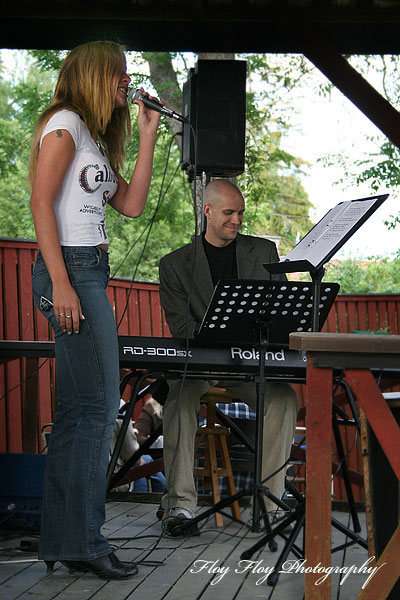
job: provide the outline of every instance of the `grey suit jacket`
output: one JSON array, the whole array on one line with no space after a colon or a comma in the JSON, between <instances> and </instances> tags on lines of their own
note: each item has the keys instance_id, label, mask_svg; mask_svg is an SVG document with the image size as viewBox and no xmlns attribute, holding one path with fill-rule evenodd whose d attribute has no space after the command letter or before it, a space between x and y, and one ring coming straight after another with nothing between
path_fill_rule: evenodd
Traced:
<instances>
[{"instance_id":1,"label":"grey suit jacket","mask_svg":"<svg viewBox=\"0 0 400 600\"><path fill-rule=\"evenodd\" d=\"M168 325L173 336L179 338L192 338L199 327L211 298L214 288L207 258L204 249L201 237L161 258L159 267L161 303L164 309ZM277 262L279 258L275 244L269 240L245 235L237 234L236 250L238 278L242 279L285 280L285 275L270 275L262 265L271 262Z\"/></svg>"}]
</instances>

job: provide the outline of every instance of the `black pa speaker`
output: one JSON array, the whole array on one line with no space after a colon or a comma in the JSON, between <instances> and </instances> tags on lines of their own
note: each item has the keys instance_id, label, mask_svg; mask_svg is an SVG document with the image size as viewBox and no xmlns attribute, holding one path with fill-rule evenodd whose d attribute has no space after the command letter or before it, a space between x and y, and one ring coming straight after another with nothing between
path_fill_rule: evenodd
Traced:
<instances>
[{"instance_id":1,"label":"black pa speaker","mask_svg":"<svg viewBox=\"0 0 400 600\"><path fill-rule=\"evenodd\" d=\"M183 114L191 124L183 124L181 167L188 172L189 179L193 179L195 166L198 175L204 172L213 177L233 177L241 174L244 170L245 135L246 83L246 61L226 60L199 60L194 68L190 69L189 76L183 87ZM195 150L195 140L197 146L197 156Z\"/></svg>"},{"instance_id":2,"label":"black pa speaker","mask_svg":"<svg viewBox=\"0 0 400 600\"><path fill-rule=\"evenodd\" d=\"M42 506L43 485L46 455L42 455L11 453L0 453L0 530L10 530L35 532L39 531Z\"/></svg>"}]
</instances>

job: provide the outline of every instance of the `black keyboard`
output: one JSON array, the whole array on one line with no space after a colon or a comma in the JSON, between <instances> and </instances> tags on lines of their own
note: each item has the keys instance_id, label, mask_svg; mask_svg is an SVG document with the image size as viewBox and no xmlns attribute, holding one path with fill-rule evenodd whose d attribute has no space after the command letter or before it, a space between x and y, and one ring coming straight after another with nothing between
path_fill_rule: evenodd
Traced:
<instances>
[{"instance_id":1,"label":"black keyboard","mask_svg":"<svg viewBox=\"0 0 400 600\"><path fill-rule=\"evenodd\" d=\"M190 340L188 348L185 340L173 338L162 338L131 336L119 336L120 367L173 371L183 372L186 363L189 371L196 372L209 372L219 374L253 374L257 373L259 362L258 353L255 348L235 346L226 347L218 346L209 347L201 346ZM276 346L267 350L265 360L265 375L290 375L305 376L306 366L306 358L305 353Z\"/></svg>"},{"instance_id":2,"label":"black keyboard","mask_svg":"<svg viewBox=\"0 0 400 600\"><path fill-rule=\"evenodd\" d=\"M186 364L189 371L194 373L239 374L257 374L259 362L256 348L235 346L225 347L219 346L209 347L201 346L190 340L188 348L185 340L173 338L164 338L133 336L119 336L119 344L120 366L124 368L154 370L176 372L183 372ZM306 369L306 358L305 353L277 346L268 349L265 359L265 376L281 375L305 377ZM42 357L54 357L54 342L30 341L19 341L0 340L0 357L14 358L23 357L37 358Z\"/></svg>"}]
</instances>

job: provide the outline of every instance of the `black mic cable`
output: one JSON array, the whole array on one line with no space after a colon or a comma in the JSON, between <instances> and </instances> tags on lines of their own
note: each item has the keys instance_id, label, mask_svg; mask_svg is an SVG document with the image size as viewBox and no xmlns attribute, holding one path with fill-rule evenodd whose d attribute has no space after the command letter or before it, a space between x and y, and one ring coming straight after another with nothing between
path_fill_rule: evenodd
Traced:
<instances>
[{"instance_id":1,"label":"black mic cable","mask_svg":"<svg viewBox=\"0 0 400 600\"><path fill-rule=\"evenodd\" d=\"M147 108L154 110L166 116L177 120L183 123L189 123L188 119L177 113L171 109L163 105L162 103L155 99L150 98L144 94L142 89L138 88L131 88L128 93L128 100L133 103L137 100L141 100Z\"/></svg>"},{"instance_id":2,"label":"black mic cable","mask_svg":"<svg viewBox=\"0 0 400 600\"><path fill-rule=\"evenodd\" d=\"M177 171L178 167L176 169L165 191L163 189L173 141L173 136L168 149L167 157L161 183L157 204L152 216L137 240L134 243L127 253L128 254L147 230L147 232L142 250L138 260L133 274L124 309L122 315L119 320L117 326L117 330L119 329L128 308L130 298L133 288L137 271L147 245L149 237L160 207L167 192Z\"/></svg>"}]
</instances>

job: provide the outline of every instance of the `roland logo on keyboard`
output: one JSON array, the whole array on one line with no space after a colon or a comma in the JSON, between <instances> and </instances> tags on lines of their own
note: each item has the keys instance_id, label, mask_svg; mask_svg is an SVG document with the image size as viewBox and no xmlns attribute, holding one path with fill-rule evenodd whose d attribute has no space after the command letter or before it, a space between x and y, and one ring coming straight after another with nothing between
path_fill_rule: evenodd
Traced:
<instances>
[{"instance_id":1,"label":"roland logo on keyboard","mask_svg":"<svg viewBox=\"0 0 400 600\"><path fill-rule=\"evenodd\" d=\"M254 348L245 350L239 347L231 347L231 359L250 360L259 360L259 351ZM275 352L273 351L265 351L265 361L285 361L286 359L285 353L284 349L280 349Z\"/></svg>"}]
</instances>

